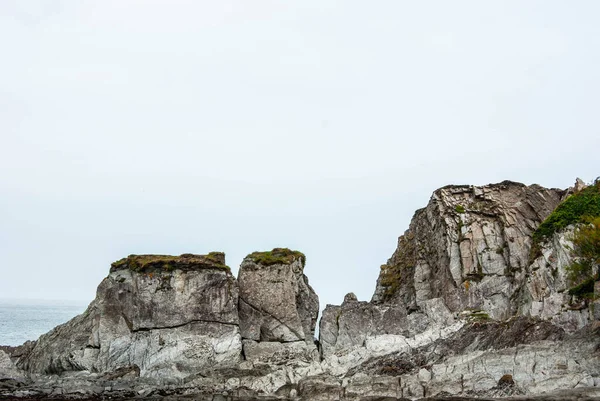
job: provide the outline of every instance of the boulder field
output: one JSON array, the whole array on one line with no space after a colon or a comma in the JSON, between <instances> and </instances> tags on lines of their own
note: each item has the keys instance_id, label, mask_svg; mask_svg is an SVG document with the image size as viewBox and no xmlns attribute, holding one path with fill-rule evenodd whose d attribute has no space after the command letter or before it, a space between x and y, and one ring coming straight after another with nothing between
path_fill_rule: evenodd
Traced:
<instances>
[{"instance_id":1,"label":"boulder field","mask_svg":"<svg viewBox=\"0 0 600 401\"><path fill-rule=\"evenodd\" d=\"M302 253L283 248L249 254L241 264L237 278L232 275L223 253L168 255L131 255L114 263L85 313L18 347L0 347L0 398L44 399L127 399L170 398L204 400L369 400L494 398L584 400L600 396L600 287L597 260L586 266L589 277L574 278L572 266L582 260L573 242L576 233L600 207L600 183L561 190L507 181L484 186L447 186L435 191L426 207L417 211L392 256L381 268L372 300L360 301L350 292L340 305L326 305L319 323L319 339L314 339L320 303L304 272L306 258Z\"/></svg>"}]
</instances>

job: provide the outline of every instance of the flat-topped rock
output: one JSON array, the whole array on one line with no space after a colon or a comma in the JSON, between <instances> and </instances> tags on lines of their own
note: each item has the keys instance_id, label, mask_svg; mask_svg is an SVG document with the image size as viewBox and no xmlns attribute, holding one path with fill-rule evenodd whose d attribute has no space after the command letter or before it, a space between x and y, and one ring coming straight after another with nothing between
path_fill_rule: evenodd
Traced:
<instances>
[{"instance_id":1,"label":"flat-topped rock","mask_svg":"<svg viewBox=\"0 0 600 401\"><path fill-rule=\"evenodd\" d=\"M318 297L308 283L308 279L303 273L306 259L302 253L281 248L277 248L267 252L256 252L249 255L245 258L241 265L238 278L240 289L240 325L243 338L256 341L274 341L281 342L304 341L312 342L318 313Z\"/></svg>"},{"instance_id":2,"label":"flat-topped rock","mask_svg":"<svg viewBox=\"0 0 600 401\"><path fill-rule=\"evenodd\" d=\"M109 372L128 366L137 366L141 376L178 379L199 368L235 364L241 360L241 340L239 330L237 282L226 265L223 253L217 252L206 255L185 254L180 256L152 255L132 255L112 264L109 275L99 285L95 299L84 313L41 337L30 352L19 359L19 365L32 372L49 373L83 370Z\"/></svg>"}]
</instances>

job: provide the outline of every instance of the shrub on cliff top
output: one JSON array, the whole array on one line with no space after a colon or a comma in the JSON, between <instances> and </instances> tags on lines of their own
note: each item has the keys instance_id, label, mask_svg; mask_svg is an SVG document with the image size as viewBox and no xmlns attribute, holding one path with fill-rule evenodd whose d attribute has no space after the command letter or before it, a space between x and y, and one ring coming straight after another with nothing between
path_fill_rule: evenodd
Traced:
<instances>
[{"instance_id":1,"label":"shrub on cliff top","mask_svg":"<svg viewBox=\"0 0 600 401\"><path fill-rule=\"evenodd\" d=\"M268 266L278 264L291 264L295 260L300 258L302 265L305 265L306 259L305 255L299 251L291 250L287 248L275 248L271 251L259 252L254 252L246 257L249 258L256 263Z\"/></svg>"},{"instance_id":2,"label":"shrub on cliff top","mask_svg":"<svg viewBox=\"0 0 600 401\"><path fill-rule=\"evenodd\" d=\"M600 216L600 180L596 180L594 184L587 187L582 190L571 195L565 200L544 220L533 234L534 245L550 238L556 232L566 227L571 224L581 223L592 217L596 217Z\"/></svg>"}]
</instances>

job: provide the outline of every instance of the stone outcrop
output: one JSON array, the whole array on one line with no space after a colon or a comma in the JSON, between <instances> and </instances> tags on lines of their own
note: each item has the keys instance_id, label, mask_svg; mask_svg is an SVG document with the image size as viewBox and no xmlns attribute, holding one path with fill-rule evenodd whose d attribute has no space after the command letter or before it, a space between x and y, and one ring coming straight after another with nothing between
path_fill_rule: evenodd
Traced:
<instances>
[{"instance_id":1,"label":"stone outcrop","mask_svg":"<svg viewBox=\"0 0 600 401\"><path fill-rule=\"evenodd\" d=\"M410 313L419 313L419 319L433 319L425 313L424 304L429 300L439 298L452 313L470 309L485 310L493 319L504 319L514 315L518 305L510 299L518 291L527 273L529 262L533 231L555 208L567 193L563 190L549 189L506 181L499 184L480 187L468 186L448 186L435 191L427 207L416 212L408 231L400 237L397 250L382 268L373 299L373 303L402 303Z\"/></svg>"},{"instance_id":2,"label":"stone outcrop","mask_svg":"<svg viewBox=\"0 0 600 401\"><path fill-rule=\"evenodd\" d=\"M231 274L222 254L167 256L148 255L131 256L114 263L86 312L42 336L38 341L0 349L0 395L39 398L121 398L186 397L214 401L293 399L298 400L390 401L450 396L572 400L600 396L600 283L595 265L584 290L575 291L568 269L573 263L572 241L579 219L564 221L540 240L542 221L569 202L566 197L586 190L582 181L570 190L549 189L506 181L488 186L447 186L434 192L428 206L416 212L407 231L399 238L397 250L381 269L372 300L363 302L350 292L340 305L326 305L320 323L318 344L313 339L319 309L318 298L304 274L305 255L283 248L249 254L242 263L237 281ZM600 211L600 184L596 184L598 197L593 199Z\"/></svg>"},{"instance_id":3,"label":"stone outcrop","mask_svg":"<svg viewBox=\"0 0 600 401\"><path fill-rule=\"evenodd\" d=\"M238 296L237 284L225 262L223 253L213 253L208 255L182 255L178 257L154 255L131 256L113 263L109 276L99 285L96 298L82 315L40 337L31 351L19 359L19 366L28 371L47 374L82 370L96 372L106 372L127 366L138 366L141 376L165 379L179 379L204 366L237 364L241 353L241 341L237 308Z\"/></svg>"},{"instance_id":4,"label":"stone outcrop","mask_svg":"<svg viewBox=\"0 0 600 401\"><path fill-rule=\"evenodd\" d=\"M304 275L305 255L286 249L277 248L268 252L256 252L247 256L241 264L238 279L240 292L239 301L240 327L242 337L244 341L244 356L249 359L257 359L282 354L287 358L291 354L299 352L318 358L314 341L314 333L319 310L318 297L308 283L308 278Z\"/></svg>"},{"instance_id":5,"label":"stone outcrop","mask_svg":"<svg viewBox=\"0 0 600 401\"><path fill-rule=\"evenodd\" d=\"M557 231L547 242L535 243L533 234L539 226L570 193L584 189L580 181L576 190L549 189L506 181L481 187L471 186L448 186L435 191L427 207L416 212L407 231L399 238L397 250L381 269L372 302L360 302L350 293L341 306L327 305L320 323L320 342L325 363L333 373L361 371L358 364L365 359L384 357L395 349L422 354L423 347L451 338L461 338L466 329L489 322L506 321L516 316L527 317L532 325L549 321L556 330L566 333L576 333L597 320L593 307L598 301L581 300L570 294L567 267L574 261L571 255L573 226ZM482 387L487 387L489 396L494 394L489 383L500 378L488 378L484 386L475 378L466 388L464 379L473 365L458 366L474 356L465 351L454 359L445 359L438 370L427 373L416 370L405 372L400 381L416 383L412 391L407 387L410 398L444 391L452 394L465 393L467 387L475 394L483 394ZM526 356L535 361L538 350L568 358L576 347L569 348L555 339L540 338L536 341L547 341ZM588 364L575 381L582 380L593 386L599 362L597 354L588 354ZM517 377L526 384L528 394L536 387L535 381L553 376L547 372L533 381L534 371L522 372ZM448 369L461 372L463 386L460 390L439 387L439 383L456 381L458 377L442 373ZM492 353L483 348L477 353L483 367L490 362ZM550 389L557 389L565 378L557 374L549 381L544 381ZM519 345L528 340L516 338L510 352L521 353ZM596 341L579 339L582 348L592 350ZM421 376L430 377L441 382L434 385L424 385ZM476 346L481 339L469 338L468 344ZM515 369L512 363L502 361L502 365ZM452 355L455 351L447 349L442 354ZM496 339L497 332L488 336L489 340ZM578 353L579 358L586 359L586 353ZM423 365L429 366L433 362L426 359Z\"/></svg>"}]
</instances>

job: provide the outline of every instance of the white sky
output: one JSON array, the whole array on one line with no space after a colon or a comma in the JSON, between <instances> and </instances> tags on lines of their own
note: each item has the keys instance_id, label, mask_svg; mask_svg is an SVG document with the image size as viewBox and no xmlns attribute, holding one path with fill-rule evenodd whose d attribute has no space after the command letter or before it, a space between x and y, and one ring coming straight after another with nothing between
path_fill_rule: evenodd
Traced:
<instances>
[{"instance_id":1,"label":"white sky","mask_svg":"<svg viewBox=\"0 0 600 401\"><path fill-rule=\"evenodd\" d=\"M278 246L302 250L308 257L306 272L322 303L340 303L344 294L353 290L362 301L371 298L380 265L392 254L415 209L425 206L433 190L449 183L485 184L506 179L565 188L578 176L588 181L599 175L600 1L354 1L350 0L230 1L44 1L2 0L0 10L0 298L77 299L91 301L111 262L132 253L202 253L222 249L235 272L245 254Z\"/></svg>"}]
</instances>

